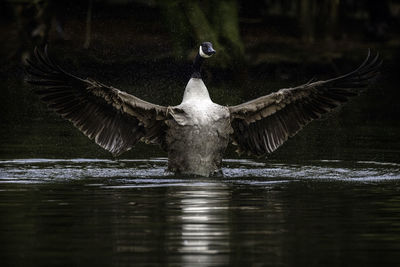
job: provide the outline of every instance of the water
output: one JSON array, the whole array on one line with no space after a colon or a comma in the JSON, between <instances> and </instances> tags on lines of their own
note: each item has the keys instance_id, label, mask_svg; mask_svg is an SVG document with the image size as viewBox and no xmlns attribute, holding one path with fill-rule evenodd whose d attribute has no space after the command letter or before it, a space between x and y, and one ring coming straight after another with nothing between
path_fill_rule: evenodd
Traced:
<instances>
[{"instance_id":1,"label":"water","mask_svg":"<svg viewBox=\"0 0 400 267\"><path fill-rule=\"evenodd\" d=\"M168 162L163 158L119 160L95 159L39 159L13 159L0 161L0 227L2 243L1 250L2 266L146 266L157 265L210 266L233 265L272 266L289 265L320 266L329 265L394 266L400 264L400 163L367 161L314 160L297 163L283 163L279 161L224 160L224 178L201 178L179 177L165 171Z\"/></svg>"}]
</instances>

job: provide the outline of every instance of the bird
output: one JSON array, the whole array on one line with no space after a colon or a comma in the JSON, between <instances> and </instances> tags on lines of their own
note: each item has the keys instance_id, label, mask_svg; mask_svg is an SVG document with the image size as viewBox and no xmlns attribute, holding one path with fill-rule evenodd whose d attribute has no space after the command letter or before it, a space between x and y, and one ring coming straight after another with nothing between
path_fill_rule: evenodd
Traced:
<instances>
[{"instance_id":1,"label":"bird","mask_svg":"<svg viewBox=\"0 0 400 267\"><path fill-rule=\"evenodd\" d=\"M220 173L224 153L230 141L237 146L237 153L259 157L268 156L312 121L342 105L374 81L379 73L382 62L378 53L372 57L370 50L361 65L349 73L326 80L312 81L296 87L285 88L238 105L228 106L220 105L213 102L202 79L201 70L203 63L216 53L211 42L202 42L192 65L192 73L184 91L182 102L175 106L164 106L151 103L116 88L104 84L90 78L83 79L64 70L49 57L47 46L43 49L34 48L33 59L27 61L28 82L33 85L33 90L48 107L70 122L89 138L116 157L131 149L140 141L150 144L157 144L168 153L168 170L178 174L208 177Z\"/></svg>"}]
</instances>

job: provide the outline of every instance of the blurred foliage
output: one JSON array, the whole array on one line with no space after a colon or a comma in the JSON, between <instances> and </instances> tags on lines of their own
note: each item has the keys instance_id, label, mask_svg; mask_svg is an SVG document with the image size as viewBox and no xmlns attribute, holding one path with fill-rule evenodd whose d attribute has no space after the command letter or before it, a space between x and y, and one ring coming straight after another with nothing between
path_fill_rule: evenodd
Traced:
<instances>
[{"instance_id":1,"label":"blurred foliage","mask_svg":"<svg viewBox=\"0 0 400 267\"><path fill-rule=\"evenodd\" d=\"M153 97L160 104L177 104L181 97L182 90L190 74L190 66L200 42L208 40L213 42L218 54L206 63L205 79L213 82L212 96L222 103L233 104L288 86L307 81L313 76L321 77L328 72L332 75L348 71L361 61L368 48L379 50L385 59L386 73L391 77L387 84L397 84L396 75L392 75L398 63L400 38L399 32L400 0L388 0L379 1L365 0L358 1L350 0L269 0L250 2L242 0L200 1L166 0L126 0L110 1L90 0L82 1L52 0L7 0L0 3L1 14L0 25L2 39L7 41L0 43L0 87L3 92L0 101L8 103L0 109L3 119L10 120L16 109L19 113L36 114L40 105L31 100L34 96L27 93L26 85L22 83L24 75L21 63L30 56L34 46L49 43L51 55L67 69L83 77L90 76L103 82L117 86L146 99ZM385 90L385 97L399 93L390 86ZM16 108L11 104L27 100Z\"/></svg>"},{"instance_id":2,"label":"blurred foliage","mask_svg":"<svg viewBox=\"0 0 400 267\"><path fill-rule=\"evenodd\" d=\"M156 0L151 1L135 0L102 1L98 0L77 1L57 0L7 0L1 4L3 8L3 27L9 26L14 29L3 28L2 34L5 38L12 34L15 40L11 50L6 54L26 58L34 46L55 41L77 43L87 49L96 42L101 30L115 24L136 31L144 26L150 35L156 29L169 36L157 44L163 45L162 41L171 43L168 56L185 61L199 43L206 40L213 42L218 49L218 57L210 63L221 68L241 67L253 62L245 55L249 47L248 38L252 38L249 45L258 44L265 38L274 38L277 34L305 45L331 40L350 42L355 40L360 41L386 42L398 36L399 30L400 1L388 0L379 1L369 0L356 1L352 0L299 0L295 1L283 0L269 0L247 3L247 1L231 0L210 1ZM123 40L113 39L115 47ZM124 29L120 29L121 33L125 34ZM129 45L136 46L137 42Z\"/></svg>"}]
</instances>

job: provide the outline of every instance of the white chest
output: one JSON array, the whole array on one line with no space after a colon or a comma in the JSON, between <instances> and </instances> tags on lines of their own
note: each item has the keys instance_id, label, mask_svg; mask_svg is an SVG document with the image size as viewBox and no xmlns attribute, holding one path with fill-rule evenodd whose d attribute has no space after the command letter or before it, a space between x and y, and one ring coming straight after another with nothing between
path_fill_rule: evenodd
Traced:
<instances>
[{"instance_id":1,"label":"white chest","mask_svg":"<svg viewBox=\"0 0 400 267\"><path fill-rule=\"evenodd\" d=\"M181 104L171 109L171 114L176 122L181 126L190 125L195 126L193 125L199 126L203 128L212 128L216 121L229 118L229 112L227 108L214 103L211 101L208 91L202 80L203 79L191 78L186 86L184 96Z\"/></svg>"},{"instance_id":2,"label":"white chest","mask_svg":"<svg viewBox=\"0 0 400 267\"><path fill-rule=\"evenodd\" d=\"M195 78L191 78L186 86L183 98L181 105L188 102L200 103L201 102L208 102L212 103L207 89L202 79Z\"/></svg>"},{"instance_id":3,"label":"white chest","mask_svg":"<svg viewBox=\"0 0 400 267\"><path fill-rule=\"evenodd\" d=\"M197 102L193 101L193 102L182 105L182 109L186 113L186 118L192 125L205 126L210 126L217 121L223 117L225 112L224 113L223 107L211 102L201 101Z\"/></svg>"}]
</instances>

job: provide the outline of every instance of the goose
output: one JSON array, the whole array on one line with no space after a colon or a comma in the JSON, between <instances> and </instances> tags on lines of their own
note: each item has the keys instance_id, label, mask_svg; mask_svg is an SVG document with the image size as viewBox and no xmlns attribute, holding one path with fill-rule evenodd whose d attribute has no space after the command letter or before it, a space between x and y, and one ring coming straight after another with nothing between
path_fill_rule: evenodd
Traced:
<instances>
[{"instance_id":1,"label":"goose","mask_svg":"<svg viewBox=\"0 0 400 267\"><path fill-rule=\"evenodd\" d=\"M205 60L213 56L216 52L210 42L202 42L192 65L192 74L185 88L182 102L176 106L163 106L151 103L120 90L89 78L84 79L76 76L59 67L48 55L47 46L43 49L35 48L33 60L28 60L28 82L33 85L33 90L49 108L68 120L86 136L116 157L132 148L139 141L152 144L157 144L168 153L168 169L178 174L201 176L209 176L220 172L223 155L230 141L238 147L237 153L258 156L265 156L273 152L312 121L333 110L357 94L359 90L368 86L379 73L379 68L382 63L378 54L373 57L369 50L367 57L360 66L353 71L341 76L326 80L310 82L293 88L285 88L272 93L235 106L223 106L213 102L201 77L201 68Z\"/></svg>"}]
</instances>

